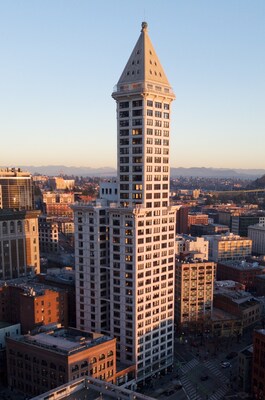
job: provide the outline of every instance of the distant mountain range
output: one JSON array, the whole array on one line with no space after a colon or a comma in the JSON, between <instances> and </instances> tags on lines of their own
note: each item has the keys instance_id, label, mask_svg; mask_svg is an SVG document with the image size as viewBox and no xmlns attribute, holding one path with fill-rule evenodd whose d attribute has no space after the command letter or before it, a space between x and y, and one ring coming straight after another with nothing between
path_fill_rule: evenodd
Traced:
<instances>
[{"instance_id":1,"label":"distant mountain range","mask_svg":"<svg viewBox=\"0 0 265 400\"><path fill-rule=\"evenodd\" d=\"M263 175L263 176L255 180L248 185L249 188L252 189L263 189L265 186L265 175Z\"/></svg>"},{"instance_id":2,"label":"distant mountain range","mask_svg":"<svg viewBox=\"0 0 265 400\"><path fill-rule=\"evenodd\" d=\"M181 168L183 167L176 168L172 167L171 170L171 178L183 177L222 178L230 178L249 179L253 180L259 178L265 174L265 169L244 169L214 168L195 167L191 168ZM108 176L112 177L117 175L116 169L109 167L96 168L86 167L77 167L73 166L69 167L62 165L49 165L45 166L20 166L21 169L31 172L33 174L38 174L52 176L64 175L73 176Z\"/></svg>"}]
</instances>

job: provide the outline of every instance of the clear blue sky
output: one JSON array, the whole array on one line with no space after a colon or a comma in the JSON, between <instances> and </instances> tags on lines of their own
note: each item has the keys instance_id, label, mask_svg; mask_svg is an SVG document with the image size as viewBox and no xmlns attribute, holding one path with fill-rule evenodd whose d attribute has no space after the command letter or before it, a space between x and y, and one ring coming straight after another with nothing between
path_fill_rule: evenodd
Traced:
<instances>
[{"instance_id":1,"label":"clear blue sky","mask_svg":"<svg viewBox=\"0 0 265 400\"><path fill-rule=\"evenodd\" d=\"M7 166L61 164L69 166L116 167L116 126L115 103L111 96L113 87L117 82L140 33L141 21L146 20L149 26L149 34L169 80L177 96L173 109L171 136L171 166L194 167L265 168L265 0L141 0L128 1L122 0L11 0L0 0L0 165Z\"/></svg>"}]
</instances>

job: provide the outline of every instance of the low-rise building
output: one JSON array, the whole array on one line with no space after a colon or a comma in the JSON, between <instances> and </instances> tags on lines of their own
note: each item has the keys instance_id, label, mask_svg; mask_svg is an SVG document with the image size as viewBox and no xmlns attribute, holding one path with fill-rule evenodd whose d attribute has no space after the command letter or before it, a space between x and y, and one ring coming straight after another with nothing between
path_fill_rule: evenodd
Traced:
<instances>
[{"instance_id":1,"label":"low-rise building","mask_svg":"<svg viewBox=\"0 0 265 400\"><path fill-rule=\"evenodd\" d=\"M100 334L87 332L74 329L66 329L55 326L46 327L43 330L29 335L20 336L13 338L7 338L6 344L7 348L8 382L9 386L31 396L35 396L78 378L84 377L88 375L109 382L115 382L116 376L116 340Z\"/></svg>"},{"instance_id":2,"label":"low-rise building","mask_svg":"<svg viewBox=\"0 0 265 400\"><path fill-rule=\"evenodd\" d=\"M261 317L261 305L259 301L255 299L248 293L243 291L239 292L234 292L229 290L221 292L214 292L213 303L214 307L221 309L242 319L242 328L245 329L250 326L251 326L260 321Z\"/></svg>"},{"instance_id":3,"label":"low-rise building","mask_svg":"<svg viewBox=\"0 0 265 400\"><path fill-rule=\"evenodd\" d=\"M242 284L245 286L246 290L251 291L256 291L256 276L259 275L265 274L265 266L261 266L256 262L251 263L244 260L243 261L236 260L232 261L222 261L217 264L217 280L233 280Z\"/></svg>"},{"instance_id":4,"label":"low-rise building","mask_svg":"<svg viewBox=\"0 0 265 400\"><path fill-rule=\"evenodd\" d=\"M237 337L242 335L243 329L243 323L241 317L236 316L219 308L213 307L211 318L211 332L214 338L223 337L230 337L232 336ZM218 347L218 341L215 346Z\"/></svg>"},{"instance_id":5,"label":"low-rise building","mask_svg":"<svg viewBox=\"0 0 265 400\"><path fill-rule=\"evenodd\" d=\"M251 254L252 250L252 240L248 238L244 238L230 233L225 235L208 235L204 236L209 242L209 259L215 262L225 261L230 260L241 260L245 258Z\"/></svg>"},{"instance_id":6,"label":"low-rise building","mask_svg":"<svg viewBox=\"0 0 265 400\"><path fill-rule=\"evenodd\" d=\"M198 224L203 224L207 225L209 223L208 218L209 218L207 214L197 213L189 213L188 218L188 226L190 229L191 225Z\"/></svg>"}]
</instances>

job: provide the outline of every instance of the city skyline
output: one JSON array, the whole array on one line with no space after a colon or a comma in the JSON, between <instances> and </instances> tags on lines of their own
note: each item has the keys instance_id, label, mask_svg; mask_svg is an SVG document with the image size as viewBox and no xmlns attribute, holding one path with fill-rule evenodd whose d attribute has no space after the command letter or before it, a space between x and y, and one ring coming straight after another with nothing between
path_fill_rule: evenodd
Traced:
<instances>
[{"instance_id":1,"label":"city skyline","mask_svg":"<svg viewBox=\"0 0 265 400\"><path fill-rule=\"evenodd\" d=\"M90 3L82 1L74 4L70 1L37 3L30 1L19 3L1 3L0 8L0 18L1 32L0 47L3 58L0 68L2 77L0 103L2 114L0 129L6 139L0 151L1 165L7 166L61 164L69 166L116 167L116 135L115 106L109 94L118 80L119 65L125 65L134 39L139 33L140 23L146 19L154 43L176 96L173 108L171 143L171 167L263 168L264 121L264 46L265 30L263 22L265 13L265 4L258 0L251 3L236 1L232 4L228 1L213 5L210 1L169 3L164 7L157 1L135 2L122 7L121 1Z\"/></svg>"}]
</instances>

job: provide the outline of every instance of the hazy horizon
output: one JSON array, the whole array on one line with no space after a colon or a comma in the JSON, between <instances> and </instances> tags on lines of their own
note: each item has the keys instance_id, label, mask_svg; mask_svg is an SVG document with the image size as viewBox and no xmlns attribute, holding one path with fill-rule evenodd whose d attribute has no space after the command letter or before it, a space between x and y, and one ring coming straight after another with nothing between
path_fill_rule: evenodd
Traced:
<instances>
[{"instance_id":1,"label":"hazy horizon","mask_svg":"<svg viewBox=\"0 0 265 400\"><path fill-rule=\"evenodd\" d=\"M63 2L26 0L25 2L1 2L0 7L0 47L2 56L0 71L2 78L0 96L1 117L0 128L3 137L0 152L0 162L4 165L92 165L95 169L106 165L116 169L116 109L111 93L120 76L140 33L142 20L147 20L150 37L177 98L172 107L172 118L170 151L171 165L189 168L195 165L202 165L206 168L261 169L265 167L264 158L265 130L265 47L265 2L258 0L247 2L225 0L219 3L208 0L168 2L162 6L160 1L149 0L124 3L120 0L91 2L81 0L77 3L67 0Z\"/></svg>"}]
</instances>

